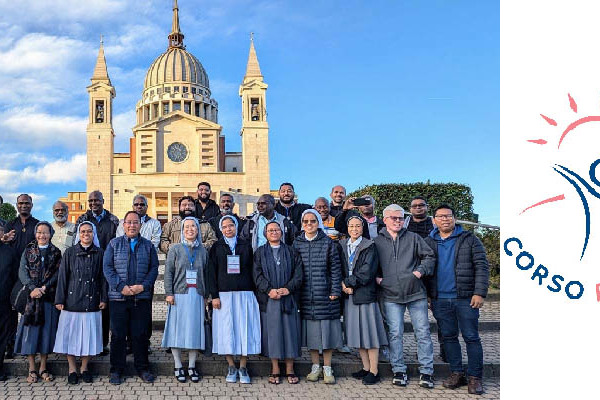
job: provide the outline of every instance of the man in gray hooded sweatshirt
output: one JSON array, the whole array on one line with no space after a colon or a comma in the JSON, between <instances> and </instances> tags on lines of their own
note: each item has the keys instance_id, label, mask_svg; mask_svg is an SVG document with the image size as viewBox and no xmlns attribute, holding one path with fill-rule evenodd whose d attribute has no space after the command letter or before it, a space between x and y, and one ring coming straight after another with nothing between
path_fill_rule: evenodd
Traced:
<instances>
[{"instance_id":1,"label":"man in gray hooded sweatshirt","mask_svg":"<svg viewBox=\"0 0 600 400\"><path fill-rule=\"evenodd\" d=\"M403 227L404 219L404 209L395 203L384 208L383 219L386 227L381 229L378 236L374 240L379 256L379 273L376 279L381 288L381 293L388 329L390 352L390 359L394 376L392 383L398 386L406 386L408 382L407 367L403 359L403 346L404 312L408 309L417 339L417 348L420 367L420 377L419 386L433 389L433 345L430 333L428 314L427 293L422 278L434 273L435 257L431 249L419 235L408 231Z\"/></svg>"}]
</instances>

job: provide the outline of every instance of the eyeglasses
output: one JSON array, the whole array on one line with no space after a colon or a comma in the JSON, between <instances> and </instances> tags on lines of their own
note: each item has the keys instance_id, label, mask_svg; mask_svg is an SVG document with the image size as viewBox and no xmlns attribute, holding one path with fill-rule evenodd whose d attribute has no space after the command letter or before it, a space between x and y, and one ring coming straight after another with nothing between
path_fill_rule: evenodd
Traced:
<instances>
[{"instance_id":1,"label":"eyeglasses","mask_svg":"<svg viewBox=\"0 0 600 400\"><path fill-rule=\"evenodd\" d=\"M270 233L279 233L282 231L279 229L269 229L265 232Z\"/></svg>"},{"instance_id":2,"label":"eyeglasses","mask_svg":"<svg viewBox=\"0 0 600 400\"><path fill-rule=\"evenodd\" d=\"M403 217L391 216L386 217L389 218L393 221L396 222L400 222L404 221L404 218Z\"/></svg>"},{"instance_id":3,"label":"eyeglasses","mask_svg":"<svg viewBox=\"0 0 600 400\"><path fill-rule=\"evenodd\" d=\"M412 208L423 208L427 206L427 204L425 203L418 203L420 204L416 204L409 206Z\"/></svg>"},{"instance_id":4,"label":"eyeglasses","mask_svg":"<svg viewBox=\"0 0 600 400\"><path fill-rule=\"evenodd\" d=\"M136 207L144 207L147 205L144 203L133 203L133 206Z\"/></svg>"},{"instance_id":5,"label":"eyeglasses","mask_svg":"<svg viewBox=\"0 0 600 400\"><path fill-rule=\"evenodd\" d=\"M140 223L140 221L134 220L130 221L124 221L124 224L129 225L139 225Z\"/></svg>"},{"instance_id":6,"label":"eyeglasses","mask_svg":"<svg viewBox=\"0 0 600 400\"><path fill-rule=\"evenodd\" d=\"M316 219L314 220L301 220L302 224L306 225L311 224L317 224L317 220Z\"/></svg>"},{"instance_id":7,"label":"eyeglasses","mask_svg":"<svg viewBox=\"0 0 600 400\"><path fill-rule=\"evenodd\" d=\"M444 215L436 215L435 217L436 219L445 220L449 220L453 219L453 215L451 214L446 214Z\"/></svg>"}]
</instances>

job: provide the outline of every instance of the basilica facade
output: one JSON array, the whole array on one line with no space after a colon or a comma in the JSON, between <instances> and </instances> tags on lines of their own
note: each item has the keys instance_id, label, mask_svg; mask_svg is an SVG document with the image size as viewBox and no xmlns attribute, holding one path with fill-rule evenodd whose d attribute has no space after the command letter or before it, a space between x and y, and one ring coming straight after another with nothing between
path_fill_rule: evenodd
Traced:
<instances>
[{"instance_id":1,"label":"basilica facade","mask_svg":"<svg viewBox=\"0 0 600 400\"><path fill-rule=\"evenodd\" d=\"M87 88L89 95L89 120L87 128L87 193L99 189L104 195L105 207L121 218L131 208L134 194L143 194L148 198L149 206L148 214L164 223L178 213L178 199L186 194L196 197L196 185L204 180L211 184L214 200L222 192L233 192L241 214L249 213L256 196L270 192L269 179L269 130L266 111L266 95L267 85L264 81L252 38L245 75L239 88L242 109L241 140L242 153L227 152L221 126L218 122L218 103L211 95L208 74L198 59L186 49L180 27L177 1L174 1L172 27L166 51L157 57L148 69L141 98L136 105L136 124L132 129L128 153L114 153L113 104L116 93L109 76L103 47L101 43L91 83Z\"/></svg>"}]
</instances>

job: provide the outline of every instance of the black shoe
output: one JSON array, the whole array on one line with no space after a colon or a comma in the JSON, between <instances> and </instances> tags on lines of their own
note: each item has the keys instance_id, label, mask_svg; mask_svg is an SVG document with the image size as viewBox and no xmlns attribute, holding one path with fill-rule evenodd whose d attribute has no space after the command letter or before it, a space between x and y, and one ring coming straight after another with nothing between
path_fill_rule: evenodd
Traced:
<instances>
[{"instance_id":1,"label":"black shoe","mask_svg":"<svg viewBox=\"0 0 600 400\"><path fill-rule=\"evenodd\" d=\"M165 353L170 354L172 353L171 348L167 348L165 351Z\"/></svg>"},{"instance_id":2,"label":"black shoe","mask_svg":"<svg viewBox=\"0 0 600 400\"><path fill-rule=\"evenodd\" d=\"M91 383L93 382L93 378L92 374L88 371L87 370L81 372L81 377L84 383Z\"/></svg>"},{"instance_id":3,"label":"black shoe","mask_svg":"<svg viewBox=\"0 0 600 400\"><path fill-rule=\"evenodd\" d=\"M101 356L105 356L109 354L109 347L107 346L105 347L104 347L102 351L99 355Z\"/></svg>"},{"instance_id":4,"label":"black shoe","mask_svg":"<svg viewBox=\"0 0 600 400\"><path fill-rule=\"evenodd\" d=\"M6 381L8 378L7 374L3 371L1 372L0 373L0 381Z\"/></svg>"},{"instance_id":5,"label":"black shoe","mask_svg":"<svg viewBox=\"0 0 600 400\"><path fill-rule=\"evenodd\" d=\"M370 372L368 372L368 373L362 380L363 384L366 385L373 385L378 383L381 381L380 376L381 375L377 374L376 375Z\"/></svg>"},{"instance_id":6,"label":"black shoe","mask_svg":"<svg viewBox=\"0 0 600 400\"><path fill-rule=\"evenodd\" d=\"M393 385L405 387L408 383L408 377L406 373L400 372L396 372L398 373L395 373L392 381Z\"/></svg>"},{"instance_id":7,"label":"black shoe","mask_svg":"<svg viewBox=\"0 0 600 400\"><path fill-rule=\"evenodd\" d=\"M419 385L421 387L430 389L434 388L434 384L432 375L425 374L421 374L420 376Z\"/></svg>"},{"instance_id":8,"label":"black shoe","mask_svg":"<svg viewBox=\"0 0 600 400\"><path fill-rule=\"evenodd\" d=\"M148 347L148 354L152 354L153 351L152 350L150 344Z\"/></svg>"},{"instance_id":9,"label":"black shoe","mask_svg":"<svg viewBox=\"0 0 600 400\"><path fill-rule=\"evenodd\" d=\"M75 372L71 372L73 373L69 373L68 378L68 383L72 385L78 384L79 382L79 378L77 373Z\"/></svg>"},{"instance_id":10,"label":"black shoe","mask_svg":"<svg viewBox=\"0 0 600 400\"><path fill-rule=\"evenodd\" d=\"M362 369L358 371L352 373L351 376L356 379L362 379L368 375L369 373L370 372L364 369Z\"/></svg>"},{"instance_id":11,"label":"black shoe","mask_svg":"<svg viewBox=\"0 0 600 400\"><path fill-rule=\"evenodd\" d=\"M123 381L120 374L116 372L111 372L109 382L114 385L120 385Z\"/></svg>"},{"instance_id":12,"label":"black shoe","mask_svg":"<svg viewBox=\"0 0 600 400\"><path fill-rule=\"evenodd\" d=\"M129 355L133 353L132 347L128 346L126 348L126 355Z\"/></svg>"},{"instance_id":13,"label":"black shoe","mask_svg":"<svg viewBox=\"0 0 600 400\"><path fill-rule=\"evenodd\" d=\"M174 373L176 378L178 382L183 383L187 382L186 381L186 377L185 370L182 366L182 368L174 368Z\"/></svg>"},{"instance_id":14,"label":"black shoe","mask_svg":"<svg viewBox=\"0 0 600 400\"><path fill-rule=\"evenodd\" d=\"M155 380L155 376L151 373L148 371L142 371L144 372L140 372L139 375L140 379L146 383L153 383Z\"/></svg>"},{"instance_id":15,"label":"black shoe","mask_svg":"<svg viewBox=\"0 0 600 400\"><path fill-rule=\"evenodd\" d=\"M14 359L14 352L11 350L6 350L5 359ZM14 347L14 346L15 345L11 346Z\"/></svg>"}]
</instances>

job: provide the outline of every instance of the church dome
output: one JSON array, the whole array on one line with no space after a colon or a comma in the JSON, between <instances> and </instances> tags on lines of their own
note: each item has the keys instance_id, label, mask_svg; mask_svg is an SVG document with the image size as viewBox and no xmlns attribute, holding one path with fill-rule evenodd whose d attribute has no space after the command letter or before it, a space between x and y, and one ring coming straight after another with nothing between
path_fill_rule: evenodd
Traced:
<instances>
[{"instance_id":1,"label":"church dome","mask_svg":"<svg viewBox=\"0 0 600 400\"><path fill-rule=\"evenodd\" d=\"M144 89L167 83L187 83L200 86L209 91L209 80L206 72L204 68L197 58L182 47L169 47L166 52L160 55L151 65L147 72L144 85Z\"/></svg>"}]
</instances>

